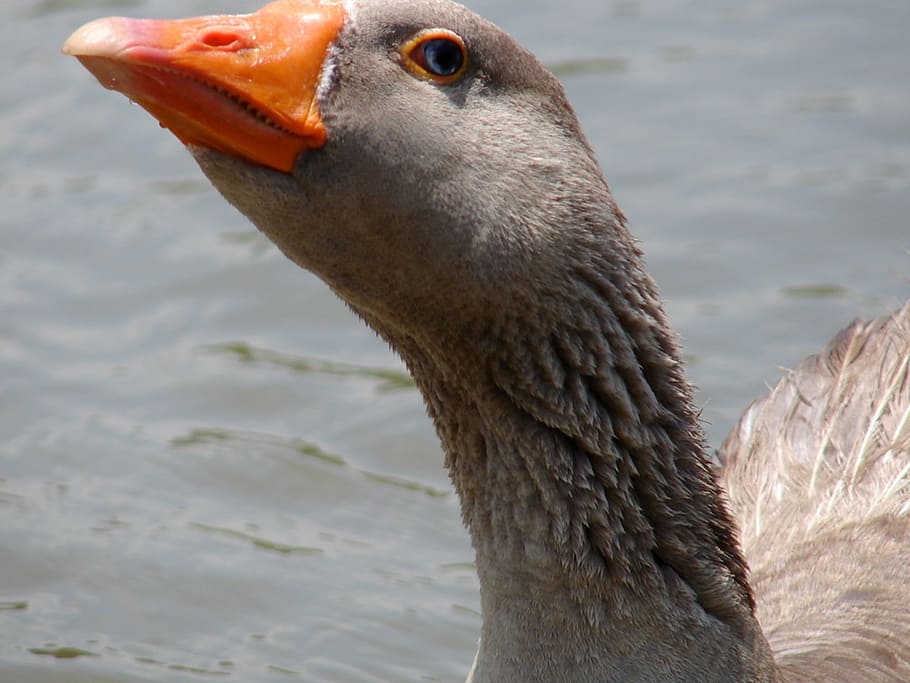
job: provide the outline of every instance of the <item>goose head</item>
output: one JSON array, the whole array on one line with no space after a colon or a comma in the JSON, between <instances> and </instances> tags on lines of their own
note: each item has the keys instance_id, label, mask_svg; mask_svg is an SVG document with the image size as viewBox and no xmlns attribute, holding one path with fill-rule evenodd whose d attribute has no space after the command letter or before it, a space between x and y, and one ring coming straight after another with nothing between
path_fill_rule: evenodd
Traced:
<instances>
[{"instance_id":1,"label":"goose head","mask_svg":"<svg viewBox=\"0 0 910 683\"><path fill-rule=\"evenodd\" d=\"M565 287L566 264L583 257L593 241L604 244L600 252L629 251L632 245L560 84L536 59L497 28L459 5L440 2L279 0L248 16L200 18L174 22L103 20L85 26L69 40L65 49L78 57L107 86L124 91L184 141L216 188L299 265L317 274L386 336L449 335L460 326L487 325L513 301L553 296Z\"/></svg>"}]
</instances>

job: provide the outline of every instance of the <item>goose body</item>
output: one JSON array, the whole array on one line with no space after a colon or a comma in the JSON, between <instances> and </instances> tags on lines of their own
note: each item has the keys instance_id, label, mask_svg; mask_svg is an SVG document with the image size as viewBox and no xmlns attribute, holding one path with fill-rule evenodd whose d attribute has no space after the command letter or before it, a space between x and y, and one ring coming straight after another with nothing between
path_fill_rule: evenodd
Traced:
<instances>
[{"instance_id":1,"label":"goose body","mask_svg":"<svg viewBox=\"0 0 910 683\"><path fill-rule=\"evenodd\" d=\"M719 470L711 464L676 345L653 282L557 80L501 30L447 0L277 0L253 15L174 21L98 20L77 31L65 45L107 87L121 91L146 108L183 141L216 188L297 264L317 274L401 355L419 386L446 453L446 462L476 554L483 622L471 683L556 682L910 681L908 482L910 316L907 306L890 318L849 328L816 357L796 368L766 399L753 405L723 447Z\"/></svg>"},{"instance_id":2,"label":"goose body","mask_svg":"<svg viewBox=\"0 0 910 683\"><path fill-rule=\"evenodd\" d=\"M910 373L910 303L895 312L873 321L851 323L818 353L789 370L767 396L751 404L721 447L722 477L734 517L739 522L744 553L749 560L760 620L788 681L894 681L906 679L910 660L905 607L910 589L907 567L910 556Z\"/></svg>"}]
</instances>

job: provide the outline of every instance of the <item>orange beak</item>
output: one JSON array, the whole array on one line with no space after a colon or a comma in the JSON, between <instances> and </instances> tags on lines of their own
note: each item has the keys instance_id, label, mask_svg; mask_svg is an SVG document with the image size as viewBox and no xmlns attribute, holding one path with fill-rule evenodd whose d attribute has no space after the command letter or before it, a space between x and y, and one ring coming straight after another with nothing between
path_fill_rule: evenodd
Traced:
<instances>
[{"instance_id":1,"label":"orange beak","mask_svg":"<svg viewBox=\"0 0 910 683\"><path fill-rule=\"evenodd\" d=\"M291 171L300 152L325 145L326 132L317 107L317 92L327 51L347 18L340 0L278 0L249 15L211 16L175 21L143 20L112 17L91 22L78 29L66 42L62 51L77 57L104 87L119 91L146 109L185 144L206 147L285 172Z\"/></svg>"}]
</instances>

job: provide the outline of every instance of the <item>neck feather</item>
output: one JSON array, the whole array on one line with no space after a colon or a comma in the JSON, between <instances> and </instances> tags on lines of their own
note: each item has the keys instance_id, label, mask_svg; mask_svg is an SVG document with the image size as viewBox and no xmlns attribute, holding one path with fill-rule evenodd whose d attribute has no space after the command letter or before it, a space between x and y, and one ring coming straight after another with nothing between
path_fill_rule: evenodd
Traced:
<instances>
[{"instance_id":1,"label":"neck feather","mask_svg":"<svg viewBox=\"0 0 910 683\"><path fill-rule=\"evenodd\" d=\"M722 667L771 658L754 618L754 601L733 525L707 457L690 391L652 282L636 265L640 254L629 239L613 262L587 260L573 268L558 291L538 292L480 329L450 331L445 344L402 338L394 340L421 387L447 454L447 463L476 550L484 613L484 640L507 650L555 645L568 651L559 634L583 643L578 633L596 631L609 638L623 640L643 655L664 643L670 661L679 638L715 639L713 655ZM620 678L636 667L628 651L611 664ZM521 632L519 645L505 645L502 632ZM637 640L622 633L630 627L637 629ZM553 627L531 626L539 618ZM477 666L483 669L483 645ZM671 667L669 677L682 671Z\"/></svg>"}]
</instances>

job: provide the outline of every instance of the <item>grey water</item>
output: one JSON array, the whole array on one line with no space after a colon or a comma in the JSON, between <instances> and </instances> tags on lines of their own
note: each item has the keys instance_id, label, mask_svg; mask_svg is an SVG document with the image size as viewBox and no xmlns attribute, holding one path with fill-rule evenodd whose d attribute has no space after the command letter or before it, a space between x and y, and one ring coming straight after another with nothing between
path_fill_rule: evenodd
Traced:
<instances>
[{"instance_id":1,"label":"grey water","mask_svg":"<svg viewBox=\"0 0 910 683\"><path fill-rule=\"evenodd\" d=\"M314 277L295 268L214 193L177 140L124 98L105 91L59 46L80 23L107 14L163 17L254 10L256 3L236 0L3 0L0 83L0 679L3 683L184 681L461 682L471 662L480 625L471 551L431 426L399 360ZM566 0L478 0L471 5L517 37L560 75L614 191L641 243L680 336L712 445L717 445L751 398L856 316L880 316L910 296L910 2L792 0Z\"/></svg>"}]
</instances>

